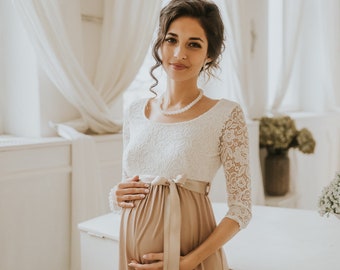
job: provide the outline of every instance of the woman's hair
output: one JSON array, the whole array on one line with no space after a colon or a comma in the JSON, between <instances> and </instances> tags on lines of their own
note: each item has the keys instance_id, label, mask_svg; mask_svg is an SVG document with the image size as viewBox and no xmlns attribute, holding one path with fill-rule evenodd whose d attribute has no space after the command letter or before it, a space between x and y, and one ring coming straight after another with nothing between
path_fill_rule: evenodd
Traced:
<instances>
[{"instance_id":1,"label":"woman's hair","mask_svg":"<svg viewBox=\"0 0 340 270\"><path fill-rule=\"evenodd\" d=\"M159 21L159 25L157 37L154 43L152 52L153 56L156 61L155 65L152 66L150 72L151 77L156 81L150 88L150 92L157 93L152 89L158 85L158 80L153 73L155 69L162 65L162 61L159 55L159 50L164 41L170 25L173 21L181 17L189 17L197 19L204 31L208 41L208 48L207 53L211 61L205 64L201 71L205 70L209 77L213 74L213 69L218 69L222 51L224 50L224 26L217 5L207 0L171 0L161 11Z\"/></svg>"}]
</instances>

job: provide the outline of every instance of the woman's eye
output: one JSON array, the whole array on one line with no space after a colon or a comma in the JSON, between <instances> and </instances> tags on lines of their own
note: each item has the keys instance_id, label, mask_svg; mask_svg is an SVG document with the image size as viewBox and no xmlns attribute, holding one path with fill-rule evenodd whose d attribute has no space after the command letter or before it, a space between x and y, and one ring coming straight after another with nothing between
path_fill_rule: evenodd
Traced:
<instances>
[{"instance_id":1,"label":"woman's eye","mask_svg":"<svg viewBox=\"0 0 340 270\"><path fill-rule=\"evenodd\" d=\"M170 38L166 38L165 41L166 42L171 44L176 43L176 39L174 38L168 37Z\"/></svg>"},{"instance_id":2,"label":"woman's eye","mask_svg":"<svg viewBox=\"0 0 340 270\"><path fill-rule=\"evenodd\" d=\"M201 45L199 43L193 42L194 43L190 43L189 46L189 47L196 48L201 48Z\"/></svg>"}]
</instances>

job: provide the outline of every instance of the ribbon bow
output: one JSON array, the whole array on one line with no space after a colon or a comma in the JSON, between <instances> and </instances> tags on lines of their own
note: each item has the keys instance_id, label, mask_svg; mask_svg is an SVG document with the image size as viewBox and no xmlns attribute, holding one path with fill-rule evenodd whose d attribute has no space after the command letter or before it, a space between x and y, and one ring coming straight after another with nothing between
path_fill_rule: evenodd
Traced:
<instances>
[{"instance_id":1,"label":"ribbon bow","mask_svg":"<svg viewBox=\"0 0 340 270\"><path fill-rule=\"evenodd\" d=\"M170 270L179 269L180 253L180 234L181 226L180 201L176 185L184 185L187 179L185 175L179 175L174 179L168 179L164 177L158 176L151 181L151 185L164 185L169 186L169 194L165 200L164 221L164 270ZM173 241L170 240L173 239Z\"/></svg>"}]
</instances>

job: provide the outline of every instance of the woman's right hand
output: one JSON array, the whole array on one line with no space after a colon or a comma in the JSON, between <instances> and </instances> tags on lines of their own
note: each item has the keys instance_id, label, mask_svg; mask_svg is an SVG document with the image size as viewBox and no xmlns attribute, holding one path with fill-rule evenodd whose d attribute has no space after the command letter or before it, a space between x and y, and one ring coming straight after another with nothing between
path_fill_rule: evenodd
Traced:
<instances>
[{"instance_id":1,"label":"woman's right hand","mask_svg":"<svg viewBox=\"0 0 340 270\"><path fill-rule=\"evenodd\" d=\"M147 193L148 195L149 191L149 184L148 184L144 182L140 181L139 176L135 176L131 178L124 182L119 183L116 188L115 193L116 201L117 205L123 208L132 208L135 206L134 202L140 200L144 199Z\"/></svg>"}]
</instances>

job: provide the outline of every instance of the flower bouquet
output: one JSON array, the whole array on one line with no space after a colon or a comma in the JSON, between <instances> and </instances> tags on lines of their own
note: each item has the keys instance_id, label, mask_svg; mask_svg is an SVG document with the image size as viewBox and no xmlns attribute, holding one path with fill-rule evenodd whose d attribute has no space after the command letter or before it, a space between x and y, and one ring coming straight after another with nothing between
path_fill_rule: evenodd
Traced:
<instances>
[{"instance_id":1,"label":"flower bouquet","mask_svg":"<svg viewBox=\"0 0 340 270\"><path fill-rule=\"evenodd\" d=\"M319 199L319 212L321 216L322 216L326 215L327 217L331 214L333 214L340 218L340 172L337 172L335 177L331 183L322 190L322 193Z\"/></svg>"},{"instance_id":2,"label":"flower bouquet","mask_svg":"<svg viewBox=\"0 0 340 270\"><path fill-rule=\"evenodd\" d=\"M309 154L314 153L315 145L315 141L311 133L308 129L304 128L300 130L297 130L294 120L287 116L281 116L279 117L262 117L260 120L260 147L267 149L268 153L275 154L281 154L287 152L291 148L298 148L301 152Z\"/></svg>"},{"instance_id":3,"label":"flower bouquet","mask_svg":"<svg viewBox=\"0 0 340 270\"><path fill-rule=\"evenodd\" d=\"M265 167L264 176L264 185L266 194L272 196L284 196L289 190L289 184L290 178L288 150L291 148L298 148L301 152L309 154L314 153L315 145L315 141L311 133L308 129L304 128L300 130L296 128L294 120L288 116L281 116L277 117L262 117L260 120L259 134L260 148L266 148L267 152L267 155L264 161Z\"/></svg>"}]
</instances>

